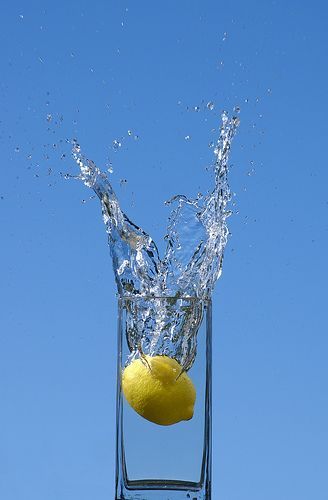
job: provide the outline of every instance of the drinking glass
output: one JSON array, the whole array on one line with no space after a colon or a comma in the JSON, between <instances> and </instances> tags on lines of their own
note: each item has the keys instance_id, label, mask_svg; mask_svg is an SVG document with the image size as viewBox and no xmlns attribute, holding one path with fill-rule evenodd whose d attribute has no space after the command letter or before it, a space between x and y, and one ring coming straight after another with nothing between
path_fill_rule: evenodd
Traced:
<instances>
[{"instance_id":1,"label":"drinking glass","mask_svg":"<svg viewBox=\"0 0 328 500\"><path fill-rule=\"evenodd\" d=\"M211 336L212 332L211 301L193 298L159 297L120 297L118 303L118 362L117 387L116 470L116 489L115 500L178 500L182 499L199 500L211 500ZM158 425L147 420L138 414L127 402L122 391L122 372L138 349L140 354L163 355L175 358L181 365L181 360L196 389L196 399L193 416L190 420L167 426ZM162 330L154 341L151 334L153 327L158 333L158 324L162 325Z\"/></svg>"}]
</instances>

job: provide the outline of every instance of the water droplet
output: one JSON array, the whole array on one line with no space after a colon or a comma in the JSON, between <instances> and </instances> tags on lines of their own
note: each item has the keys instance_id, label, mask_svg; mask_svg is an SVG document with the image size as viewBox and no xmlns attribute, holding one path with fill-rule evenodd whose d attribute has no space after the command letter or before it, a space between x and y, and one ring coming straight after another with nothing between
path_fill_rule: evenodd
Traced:
<instances>
[{"instance_id":1,"label":"water droplet","mask_svg":"<svg viewBox=\"0 0 328 500\"><path fill-rule=\"evenodd\" d=\"M115 139L113 142L113 149L118 150L122 145L122 144L119 140Z\"/></svg>"},{"instance_id":2,"label":"water droplet","mask_svg":"<svg viewBox=\"0 0 328 500\"><path fill-rule=\"evenodd\" d=\"M268 88L267 91L270 95L272 93L272 89L270 88Z\"/></svg>"},{"instance_id":3,"label":"water droplet","mask_svg":"<svg viewBox=\"0 0 328 500\"><path fill-rule=\"evenodd\" d=\"M52 120L52 115L51 114L47 114L46 118L47 122L51 122Z\"/></svg>"},{"instance_id":4,"label":"water droplet","mask_svg":"<svg viewBox=\"0 0 328 500\"><path fill-rule=\"evenodd\" d=\"M227 32L224 32L223 36L222 41L225 41L226 40L228 35Z\"/></svg>"},{"instance_id":5,"label":"water droplet","mask_svg":"<svg viewBox=\"0 0 328 500\"><path fill-rule=\"evenodd\" d=\"M208 146L210 147L208 148L213 148L214 147L214 143L215 142L211 141Z\"/></svg>"},{"instance_id":6,"label":"water droplet","mask_svg":"<svg viewBox=\"0 0 328 500\"><path fill-rule=\"evenodd\" d=\"M128 136L132 136L132 131L130 130L127 131L128 135Z\"/></svg>"},{"instance_id":7,"label":"water droplet","mask_svg":"<svg viewBox=\"0 0 328 500\"><path fill-rule=\"evenodd\" d=\"M81 152L81 148L76 139L73 139L72 143L73 149L72 148L73 153L77 153L76 154Z\"/></svg>"},{"instance_id":8,"label":"water droplet","mask_svg":"<svg viewBox=\"0 0 328 500\"><path fill-rule=\"evenodd\" d=\"M25 17L23 16L25 15L21 14L19 15L20 19L23 19Z\"/></svg>"},{"instance_id":9,"label":"water droplet","mask_svg":"<svg viewBox=\"0 0 328 500\"><path fill-rule=\"evenodd\" d=\"M85 204L86 202L85 198L84 200L83 198L81 201L82 204Z\"/></svg>"},{"instance_id":10,"label":"water droplet","mask_svg":"<svg viewBox=\"0 0 328 500\"><path fill-rule=\"evenodd\" d=\"M239 106L235 106L233 109L234 112L239 113L240 113L241 109Z\"/></svg>"},{"instance_id":11,"label":"water droplet","mask_svg":"<svg viewBox=\"0 0 328 500\"><path fill-rule=\"evenodd\" d=\"M186 139L184 140L190 140L191 136L190 138L190 135L186 135L184 138Z\"/></svg>"},{"instance_id":12,"label":"water droplet","mask_svg":"<svg viewBox=\"0 0 328 500\"><path fill-rule=\"evenodd\" d=\"M248 103L249 101L248 97L247 99L246 97L244 100L245 103Z\"/></svg>"},{"instance_id":13,"label":"water droplet","mask_svg":"<svg viewBox=\"0 0 328 500\"><path fill-rule=\"evenodd\" d=\"M194 106L194 111L199 112L200 111L200 107L198 106Z\"/></svg>"},{"instance_id":14,"label":"water droplet","mask_svg":"<svg viewBox=\"0 0 328 500\"><path fill-rule=\"evenodd\" d=\"M211 112L214 108L215 107L213 102L211 101L210 100L207 104L207 110L208 108Z\"/></svg>"},{"instance_id":15,"label":"water droplet","mask_svg":"<svg viewBox=\"0 0 328 500\"><path fill-rule=\"evenodd\" d=\"M32 155L30 153L27 157L28 160L31 160L32 159Z\"/></svg>"},{"instance_id":16,"label":"water droplet","mask_svg":"<svg viewBox=\"0 0 328 500\"><path fill-rule=\"evenodd\" d=\"M20 149L18 145L16 148L15 146L15 152L18 153L20 152Z\"/></svg>"},{"instance_id":17,"label":"water droplet","mask_svg":"<svg viewBox=\"0 0 328 500\"><path fill-rule=\"evenodd\" d=\"M134 138L135 140L139 140L139 136L137 135L135 135Z\"/></svg>"}]
</instances>

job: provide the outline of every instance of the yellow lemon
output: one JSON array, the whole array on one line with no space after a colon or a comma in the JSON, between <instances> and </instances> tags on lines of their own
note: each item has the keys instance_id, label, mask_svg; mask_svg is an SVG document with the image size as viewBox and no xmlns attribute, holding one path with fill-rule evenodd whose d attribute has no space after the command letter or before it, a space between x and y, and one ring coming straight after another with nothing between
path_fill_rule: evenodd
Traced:
<instances>
[{"instance_id":1,"label":"yellow lemon","mask_svg":"<svg viewBox=\"0 0 328 500\"><path fill-rule=\"evenodd\" d=\"M181 373L182 369L181 365L174 359L167 356L153 356L143 355L141 359L136 359L132 362L123 370L122 377L122 387L124 395L131 407L141 416L150 421L160 425L171 425L183 420L189 420L193 416L196 393L194 385L190 378L185 372Z\"/></svg>"}]
</instances>

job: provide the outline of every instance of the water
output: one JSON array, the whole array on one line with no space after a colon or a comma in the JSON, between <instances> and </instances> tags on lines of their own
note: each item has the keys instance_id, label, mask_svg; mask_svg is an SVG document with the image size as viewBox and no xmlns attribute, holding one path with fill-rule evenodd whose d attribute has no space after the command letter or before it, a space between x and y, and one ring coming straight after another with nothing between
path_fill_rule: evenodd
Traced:
<instances>
[{"instance_id":1,"label":"water","mask_svg":"<svg viewBox=\"0 0 328 500\"><path fill-rule=\"evenodd\" d=\"M201 301L190 301L190 307L177 308L178 298L209 299L214 286L222 271L222 263L229 232L227 222L230 212L228 205L231 197L228 181L228 160L231 144L239 123L239 118L235 117L230 118L225 111L222 115L221 131L214 152L213 170L214 174L214 187L208 195L190 199L183 195L174 196L167 204L172 205L173 209L171 213L165 239L167 243L164 258L160 257L156 244L150 236L132 221L128 217L122 210L107 175L98 168L93 161L84 156L77 141L73 141L72 155L80 169L79 179L96 193L101 203L103 218L107 231L115 278L120 296L140 298L138 308L132 308L127 318L126 334L131 355L129 360L142 352L152 355L163 354L175 357L186 371L192 366L196 353L196 336L202 317ZM170 297L170 301L165 301L165 308L160 297ZM159 299L147 301L149 297Z\"/></svg>"}]
</instances>

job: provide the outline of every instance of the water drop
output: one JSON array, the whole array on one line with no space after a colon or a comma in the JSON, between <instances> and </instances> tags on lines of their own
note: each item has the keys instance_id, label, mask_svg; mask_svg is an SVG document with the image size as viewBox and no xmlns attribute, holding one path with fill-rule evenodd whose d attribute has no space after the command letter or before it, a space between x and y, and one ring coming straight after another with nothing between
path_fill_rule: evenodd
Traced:
<instances>
[{"instance_id":1,"label":"water drop","mask_svg":"<svg viewBox=\"0 0 328 500\"><path fill-rule=\"evenodd\" d=\"M234 116L233 118L232 116L232 119L233 125L237 127L238 125L239 127L240 121L239 117Z\"/></svg>"},{"instance_id":2,"label":"water drop","mask_svg":"<svg viewBox=\"0 0 328 500\"><path fill-rule=\"evenodd\" d=\"M52 115L51 114L47 114L46 118L47 122L51 122L52 120Z\"/></svg>"},{"instance_id":3,"label":"water drop","mask_svg":"<svg viewBox=\"0 0 328 500\"><path fill-rule=\"evenodd\" d=\"M207 110L208 108L211 112L214 108L214 103L211 101L210 100L207 104Z\"/></svg>"},{"instance_id":4,"label":"water drop","mask_svg":"<svg viewBox=\"0 0 328 500\"><path fill-rule=\"evenodd\" d=\"M119 140L115 139L113 142L113 149L118 150L122 145L122 144Z\"/></svg>"},{"instance_id":5,"label":"water drop","mask_svg":"<svg viewBox=\"0 0 328 500\"><path fill-rule=\"evenodd\" d=\"M233 109L234 112L239 113L240 113L241 109L239 106L235 106Z\"/></svg>"},{"instance_id":6,"label":"water drop","mask_svg":"<svg viewBox=\"0 0 328 500\"><path fill-rule=\"evenodd\" d=\"M15 152L18 153L20 152L20 148L18 147L19 146L15 147Z\"/></svg>"},{"instance_id":7,"label":"water drop","mask_svg":"<svg viewBox=\"0 0 328 500\"><path fill-rule=\"evenodd\" d=\"M128 135L128 136L132 136L132 131L130 130L127 131Z\"/></svg>"},{"instance_id":8,"label":"water drop","mask_svg":"<svg viewBox=\"0 0 328 500\"><path fill-rule=\"evenodd\" d=\"M194 106L194 111L199 112L200 111L200 107L198 106Z\"/></svg>"},{"instance_id":9,"label":"water drop","mask_svg":"<svg viewBox=\"0 0 328 500\"><path fill-rule=\"evenodd\" d=\"M191 136L190 138L190 135L186 135L184 138L186 139L184 140L190 140Z\"/></svg>"}]
</instances>

